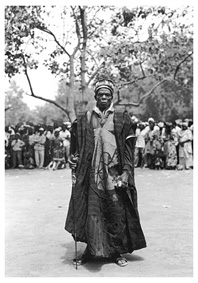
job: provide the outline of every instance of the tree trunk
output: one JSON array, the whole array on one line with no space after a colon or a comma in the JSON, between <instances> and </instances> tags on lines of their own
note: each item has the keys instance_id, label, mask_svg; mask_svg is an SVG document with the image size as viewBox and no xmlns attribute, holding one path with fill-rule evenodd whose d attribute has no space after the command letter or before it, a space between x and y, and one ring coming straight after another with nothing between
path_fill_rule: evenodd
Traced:
<instances>
[{"instance_id":1,"label":"tree trunk","mask_svg":"<svg viewBox=\"0 0 198 283\"><path fill-rule=\"evenodd\" d=\"M74 67L74 58L72 55L70 58L70 80L69 84L68 101L68 115L71 122L73 122L76 118L76 116L74 106L74 102L75 84Z\"/></svg>"},{"instance_id":2,"label":"tree trunk","mask_svg":"<svg viewBox=\"0 0 198 283\"><path fill-rule=\"evenodd\" d=\"M83 38L82 49L80 58L81 64L81 78L82 96L82 102L81 106L83 112L84 109L87 101L87 85L85 76L86 74L86 57L87 39L87 22L86 7L80 7L80 12L82 31Z\"/></svg>"}]
</instances>

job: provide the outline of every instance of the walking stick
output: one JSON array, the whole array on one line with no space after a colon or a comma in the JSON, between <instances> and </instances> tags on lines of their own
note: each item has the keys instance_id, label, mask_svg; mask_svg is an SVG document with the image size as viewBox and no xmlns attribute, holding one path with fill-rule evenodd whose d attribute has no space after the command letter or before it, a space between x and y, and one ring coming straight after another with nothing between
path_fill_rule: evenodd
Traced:
<instances>
[{"instance_id":1,"label":"walking stick","mask_svg":"<svg viewBox=\"0 0 198 283\"><path fill-rule=\"evenodd\" d=\"M75 205L75 192L76 176L76 169L72 168L71 173L72 171L72 196L73 208L74 224L74 232L75 248L75 252L76 266L76 270L77 268L77 247L76 232L76 220Z\"/></svg>"}]
</instances>

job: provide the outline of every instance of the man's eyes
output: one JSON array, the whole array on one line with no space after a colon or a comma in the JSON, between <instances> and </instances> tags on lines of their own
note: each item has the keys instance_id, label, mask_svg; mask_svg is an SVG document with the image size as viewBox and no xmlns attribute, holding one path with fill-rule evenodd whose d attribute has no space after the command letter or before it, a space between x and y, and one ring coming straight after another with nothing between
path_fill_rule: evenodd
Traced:
<instances>
[{"instance_id":1,"label":"man's eyes","mask_svg":"<svg viewBox=\"0 0 198 283\"><path fill-rule=\"evenodd\" d=\"M101 93L96 95L100 97L101 97L105 95L107 97L111 97L111 94Z\"/></svg>"}]
</instances>

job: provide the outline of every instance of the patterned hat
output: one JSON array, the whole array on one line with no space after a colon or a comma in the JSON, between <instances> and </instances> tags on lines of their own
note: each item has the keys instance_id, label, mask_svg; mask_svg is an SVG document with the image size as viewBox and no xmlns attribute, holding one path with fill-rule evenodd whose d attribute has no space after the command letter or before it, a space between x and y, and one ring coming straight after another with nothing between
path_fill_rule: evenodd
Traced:
<instances>
[{"instance_id":1,"label":"patterned hat","mask_svg":"<svg viewBox=\"0 0 198 283\"><path fill-rule=\"evenodd\" d=\"M114 84L112 80L106 79L101 79L97 81L95 85L95 91L94 89L95 94L97 93L99 89L104 88L106 88L110 90L113 95L114 89Z\"/></svg>"}]
</instances>

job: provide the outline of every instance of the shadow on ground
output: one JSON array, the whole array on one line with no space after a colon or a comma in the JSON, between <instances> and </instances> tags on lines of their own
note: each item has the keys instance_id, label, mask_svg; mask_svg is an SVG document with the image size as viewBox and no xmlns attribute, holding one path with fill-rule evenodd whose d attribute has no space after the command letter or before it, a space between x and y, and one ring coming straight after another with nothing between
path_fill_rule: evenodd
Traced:
<instances>
[{"instance_id":1,"label":"shadow on ground","mask_svg":"<svg viewBox=\"0 0 198 283\"><path fill-rule=\"evenodd\" d=\"M83 268L84 268L93 273L101 272L103 265L112 264L112 260L105 258L94 258L96 259L91 259L93 260L84 264L83 263ZM66 265L73 265L73 260L75 257L74 246L74 242L71 242L69 243L61 245L66 249L65 255L60 258L64 261L61 262ZM139 261L143 261L144 259L144 258L137 255L131 254L124 254L123 256L130 262ZM81 246L78 250L77 256L80 256L83 252L84 250ZM75 264L74 267L75 269Z\"/></svg>"}]
</instances>

